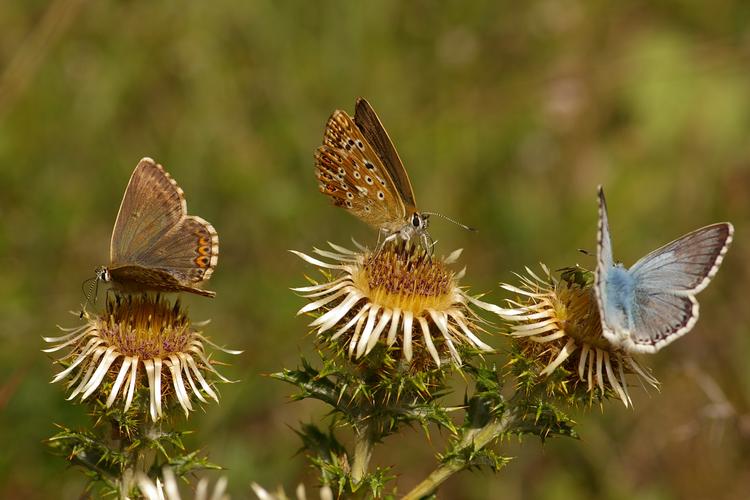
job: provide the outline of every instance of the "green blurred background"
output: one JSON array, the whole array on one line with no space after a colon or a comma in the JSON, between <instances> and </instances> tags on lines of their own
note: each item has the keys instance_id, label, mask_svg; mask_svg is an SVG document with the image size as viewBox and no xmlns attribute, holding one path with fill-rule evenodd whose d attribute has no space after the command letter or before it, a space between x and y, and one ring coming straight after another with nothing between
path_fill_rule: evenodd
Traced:
<instances>
[{"instance_id":1,"label":"green blurred background","mask_svg":"<svg viewBox=\"0 0 750 500\"><path fill-rule=\"evenodd\" d=\"M611 402L590 412L574 412L583 439L508 443L506 451L519 457L500 473L467 472L447 482L440 498L647 498L746 498L750 487L750 311L748 307L750 190L750 4L744 1L528 2L464 1L297 2L216 0L209 2L35 0L0 2L0 378L0 491L2 498L79 498L84 480L42 444L59 423L75 427L88 421L83 407L66 402L62 385L48 384L54 372L40 336L55 335L55 324L74 326L82 298L80 283L107 259L110 233L125 185L139 158L149 155L161 162L186 191L190 210L212 222L221 235L221 259L209 287L218 293L216 300L186 297L194 319L213 318L207 331L216 341L245 351L224 372L243 382L222 387L222 402L192 416L186 426L198 430L189 444L202 447L214 462L225 465L234 497L247 498L251 481L290 488L311 476L291 427L321 417L323 406L287 401L292 388L261 374L292 366L311 348L304 318L294 316L303 301L288 290L313 269L286 251L357 239L373 243L374 232L318 194L312 159L328 116L336 107L352 112L356 96L367 96L381 116L410 172L419 204L481 228L476 235L435 219L432 231L441 254L462 246L469 271L465 283L497 302L504 298L496 283L541 260L553 268L574 264L595 265L576 248L595 249L596 184L606 186L617 257L628 265L651 249L701 225L728 219L736 225L736 241L714 283L701 296L702 318L692 334L647 360L663 384L661 394L635 389L635 411ZM386 441L374 458L379 465L394 464L402 492L430 471L441 437L426 444L416 429Z\"/></svg>"}]
</instances>

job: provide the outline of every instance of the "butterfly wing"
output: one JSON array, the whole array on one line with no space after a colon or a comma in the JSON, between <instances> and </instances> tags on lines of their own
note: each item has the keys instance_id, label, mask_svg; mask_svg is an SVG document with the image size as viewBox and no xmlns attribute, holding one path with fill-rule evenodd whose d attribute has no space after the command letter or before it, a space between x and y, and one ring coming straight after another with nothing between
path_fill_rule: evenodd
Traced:
<instances>
[{"instance_id":1,"label":"butterfly wing","mask_svg":"<svg viewBox=\"0 0 750 500\"><path fill-rule=\"evenodd\" d=\"M379 157L394 183L397 190L406 207L407 214L416 211L416 204L412 186L406 170L388 134L374 110L367 100L363 98L358 98L356 103L354 120L357 126Z\"/></svg>"},{"instance_id":2,"label":"butterfly wing","mask_svg":"<svg viewBox=\"0 0 750 500\"><path fill-rule=\"evenodd\" d=\"M607 208L603 188L599 185L598 192L599 213L597 236L597 264L595 275L594 289L598 304L603 331L608 338L617 327L611 323L615 322L617 315L613 312L611 307L604 307L610 304L608 300L608 291L605 285L608 280L609 273L613 271L614 265L610 232L609 230ZM623 323L619 319L618 324Z\"/></svg>"},{"instance_id":3,"label":"butterfly wing","mask_svg":"<svg viewBox=\"0 0 750 500\"><path fill-rule=\"evenodd\" d=\"M605 269L611 268L614 264L611 239L608 221L608 215L606 201L603 189L600 185L598 191L599 211L598 209L599 216L597 236L597 247L598 267Z\"/></svg>"},{"instance_id":4,"label":"butterfly wing","mask_svg":"<svg viewBox=\"0 0 750 500\"><path fill-rule=\"evenodd\" d=\"M166 273L184 288L210 278L218 260L218 235L212 225L198 216L187 216L187 207L183 192L169 174L159 165L149 158L143 158L134 171L123 198L112 235L110 254L110 270L128 267L136 269L147 269ZM120 272L120 277L138 281L138 273L132 270L126 275ZM143 281L154 281L144 276ZM169 286L168 280L164 279L164 285ZM112 275L117 279L117 272Z\"/></svg>"},{"instance_id":5,"label":"butterfly wing","mask_svg":"<svg viewBox=\"0 0 750 500\"><path fill-rule=\"evenodd\" d=\"M641 352L654 353L692 329L699 317L699 305L694 295L677 295L671 292L655 291L648 291L636 288L632 297L634 304L629 328L626 335L619 338L619 343L627 352Z\"/></svg>"},{"instance_id":6,"label":"butterfly wing","mask_svg":"<svg viewBox=\"0 0 750 500\"><path fill-rule=\"evenodd\" d=\"M655 352L692 329L699 317L699 305L694 295L706 287L717 271L732 239L733 227L730 223L715 224L696 230L646 255L628 270L615 266L613 261L606 204L603 191L599 186L599 203L598 258L595 282L595 292L598 302L604 337L630 351L645 352Z\"/></svg>"},{"instance_id":7,"label":"butterfly wing","mask_svg":"<svg viewBox=\"0 0 750 500\"><path fill-rule=\"evenodd\" d=\"M375 227L391 230L396 230L403 226L406 215L406 208L393 180L372 145L346 112L338 110L332 114L327 123L324 138L324 144L315 152L316 174L321 192L331 197L335 205L345 208L364 221Z\"/></svg>"},{"instance_id":8,"label":"butterfly wing","mask_svg":"<svg viewBox=\"0 0 750 500\"><path fill-rule=\"evenodd\" d=\"M113 268L110 271L111 278L118 290L129 293L146 291L185 292L189 292L208 297L213 297L216 295L214 291L204 290L196 287L183 284L172 274L166 270L149 268L135 265L127 265L119 267Z\"/></svg>"},{"instance_id":9,"label":"butterfly wing","mask_svg":"<svg viewBox=\"0 0 750 500\"><path fill-rule=\"evenodd\" d=\"M171 230L179 223L186 211L186 203L182 191L163 169L150 158L144 158L138 164L132 174L123 197L112 234L110 248L110 264L113 266L137 263Z\"/></svg>"},{"instance_id":10,"label":"butterfly wing","mask_svg":"<svg viewBox=\"0 0 750 500\"><path fill-rule=\"evenodd\" d=\"M630 270L641 288L648 290L656 290L665 289L679 295L696 294L706 287L718 270L732 240L734 229L730 223L717 223L694 231L648 254L633 265Z\"/></svg>"},{"instance_id":11,"label":"butterfly wing","mask_svg":"<svg viewBox=\"0 0 750 500\"><path fill-rule=\"evenodd\" d=\"M728 223L719 223L696 230L650 253L638 261L629 271L634 280L636 305L633 316L633 323L627 347L639 352L655 352L691 330L699 318L699 305L695 295L706 287L718 270L733 237L733 226Z\"/></svg>"},{"instance_id":12,"label":"butterfly wing","mask_svg":"<svg viewBox=\"0 0 750 500\"><path fill-rule=\"evenodd\" d=\"M218 235L213 227L202 218L194 216L186 216L155 245L147 255L147 264L154 268L166 270L181 283L195 283L209 279L218 261Z\"/></svg>"}]
</instances>

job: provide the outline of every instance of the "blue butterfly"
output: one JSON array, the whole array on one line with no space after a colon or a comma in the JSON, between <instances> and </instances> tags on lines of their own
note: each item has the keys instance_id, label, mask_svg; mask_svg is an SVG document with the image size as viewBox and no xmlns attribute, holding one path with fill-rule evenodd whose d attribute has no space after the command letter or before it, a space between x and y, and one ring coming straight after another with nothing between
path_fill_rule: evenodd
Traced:
<instances>
[{"instance_id":1,"label":"blue butterfly","mask_svg":"<svg viewBox=\"0 0 750 500\"><path fill-rule=\"evenodd\" d=\"M613 259L606 204L603 189L598 186L599 212L597 262L595 277L595 292L598 303L604 337L629 352L656 352L692 329L699 316L699 304L694 296L705 288L716 273L732 240L734 229L731 223L718 223L695 230L639 259L629 270Z\"/></svg>"}]
</instances>

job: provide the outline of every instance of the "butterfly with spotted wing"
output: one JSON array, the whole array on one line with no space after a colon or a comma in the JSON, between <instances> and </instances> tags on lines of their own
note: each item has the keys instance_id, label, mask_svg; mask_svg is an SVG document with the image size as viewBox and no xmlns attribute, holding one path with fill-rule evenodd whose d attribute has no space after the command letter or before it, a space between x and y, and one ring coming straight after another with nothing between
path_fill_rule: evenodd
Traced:
<instances>
[{"instance_id":1,"label":"butterfly with spotted wing","mask_svg":"<svg viewBox=\"0 0 750 500\"><path fill-rule=\"evenodd\" d=\"M411 183L405 168L394 146L382 124L369 102L361 97L356 102L354 119L343 110L335 110L326 124L323 144L315 153L316 171L320 191L331 198L335 205L346 209L365 222L378 229L386 236L384 242L398 238L405 240L417 237L425 249L431 249L432 241L427 230L430 215L445 216L430 212L422 212L417 208ZM457 223L466 229L473 230L467 226Z\"/></svg>"}]
</instances>

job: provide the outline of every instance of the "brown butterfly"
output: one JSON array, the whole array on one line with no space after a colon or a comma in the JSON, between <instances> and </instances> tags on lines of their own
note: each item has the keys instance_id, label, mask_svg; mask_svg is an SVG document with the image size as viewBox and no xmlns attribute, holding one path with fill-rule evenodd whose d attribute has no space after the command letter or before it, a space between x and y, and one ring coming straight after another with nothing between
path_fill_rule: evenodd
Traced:
<instances>
[{"instance_id":1,"label":"brown butterfly","mask_svg":"<svg viewBox=\"0 0 750 500\"><path fill-rule=\"evenodd\" d=\"M426 249L431 246L431 240L427 231L430 213L421 212L417 209L411 182L394 146L382 124L370 104L363 97L356 100L354 120L344 111L336 110L329 119L326 126L323 145L315 153L316 171L320 191L330 197L335 205L346 209L362 220L382 231L387 241L399 237L407 241L416 235Z\"/></svg>"},{"instance_id":2,"label":"brown butterfly","mask_svg":"<svg viewBox=\"0 0 750 500\"><path fill-rule=\"evenodd\" d=\"M199 289L197 285L201 282L209 279L217 264L219 249L218 235L212 225L200 217L187 215L187 207L183 191L166 171L152 159L143 157L133 172L121 203L111 238L109 265L96 269L96 281L111 282L116 290L126 292L162 291L167 292L189 292L213 298L216 292Z\"/></svg>"}]
</instances>

